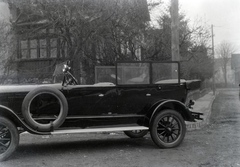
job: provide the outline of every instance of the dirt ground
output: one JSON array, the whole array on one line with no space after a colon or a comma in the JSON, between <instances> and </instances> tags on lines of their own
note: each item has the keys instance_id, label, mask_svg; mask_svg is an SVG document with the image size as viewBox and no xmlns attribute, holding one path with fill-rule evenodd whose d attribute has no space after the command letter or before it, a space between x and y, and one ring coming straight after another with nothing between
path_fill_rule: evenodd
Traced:
<instances>
[{"instance_id":1,"label":"dirt ground","mask_svg":"<svg viewBox=\"0 0 240 167\"><path fill-rule=\"evenodd\" d=\"M149 134L145 137L140 139L130 139L122 133L109 133L64 135L48 136L38 136L26 134L21 135L20 146L11 158L7 161L0 163L0 167L33 167L85 167L157 167L161 166L166 167L226 167L240 167L240 105L238 89L222 89L219 93L214 102L212 108L212 113L210 123L201 129L187 132L186 136L183 142L179 147L171 149L158 149L152 141Z\"/></svg>"}]
</instances>

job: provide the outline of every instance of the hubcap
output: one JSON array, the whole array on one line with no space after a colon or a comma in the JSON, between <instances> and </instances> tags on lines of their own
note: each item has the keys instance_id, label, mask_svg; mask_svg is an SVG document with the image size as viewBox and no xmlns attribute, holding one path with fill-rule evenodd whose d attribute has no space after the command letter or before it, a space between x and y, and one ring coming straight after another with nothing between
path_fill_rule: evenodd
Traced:
<instances>
[{"instance_id":1,"label":"hubcap","mask_svg":"<svg viewBox=\"0 0 240 167\"><path fill-rule=\"evenodd\" d=\"M158 123L157 132L160 140L166 143L172 143L176 141L179 137L181 132L181 127L178 119L173 116L169 115L170 116L165 116L160 119Z\"/></svg>"},{"instance_id":2,"label":"hubcap","mask_svg":"<svg viewBox=\"0 0 240 167\"><path fill-rule=\"evenodd\" d=\"M0 124L0 154L2 154L9 148L11 140L11 135L9 129L3 125Z\"/></svg>"}]
</instances>

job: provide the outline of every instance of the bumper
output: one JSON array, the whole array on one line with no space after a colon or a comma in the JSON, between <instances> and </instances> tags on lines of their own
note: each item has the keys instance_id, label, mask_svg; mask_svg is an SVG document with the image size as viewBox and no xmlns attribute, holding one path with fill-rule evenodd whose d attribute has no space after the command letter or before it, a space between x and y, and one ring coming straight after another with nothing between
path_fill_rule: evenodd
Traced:
<instances>
[{"instance_id":1,"label":"bumper","mask_svg":"<svg viewBox=\"0 0 240 167\"><path fill-rule=\"evenodd\" d=\"M199 117L204 114L202 113L194 112L190 111L190 112L192 116L195 120L203 120L203 118Z\"/></svg>"}]
</instances>

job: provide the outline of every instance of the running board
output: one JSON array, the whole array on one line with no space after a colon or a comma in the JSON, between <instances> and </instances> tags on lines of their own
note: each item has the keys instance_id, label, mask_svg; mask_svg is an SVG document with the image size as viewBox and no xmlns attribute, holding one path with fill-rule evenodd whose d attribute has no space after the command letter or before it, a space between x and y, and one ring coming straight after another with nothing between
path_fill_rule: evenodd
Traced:
<instances>
[{"instance_id":1,"label":"running board","mask_svg":"<svg viewBox=\"0 0 240 167\"><path fill-rule=\"evenodd\" d=\"M121 131L125 131L142 130L149 130L149 128L144 126L131 126L129 127L120 127L104 128L95 128L77 129L59 130L55 130L52 132L51 133L52 135L59 134L69 134L84 133L101 132L108 132Z\"/></svg>"}]
</instances>

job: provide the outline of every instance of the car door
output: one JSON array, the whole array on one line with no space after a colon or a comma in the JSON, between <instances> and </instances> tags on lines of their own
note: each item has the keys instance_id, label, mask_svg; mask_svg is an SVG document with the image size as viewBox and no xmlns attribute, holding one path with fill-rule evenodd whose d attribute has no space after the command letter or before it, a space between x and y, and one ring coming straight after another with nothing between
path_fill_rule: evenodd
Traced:
<instances>
[{"instance_id":1,"label":"car door","mask_svg":"<svg viewBox=\"0 0 240 167\"><path fill-rule=\"evenodd\" d=\"M143 62L125 62L121 63L118 63L118 69L117 67L118 75L118 79L119 77L118 83L117 94L118 92L117 105L117 109L119 114L130 114L128 115L134 114L138 114L142 112L148 104L149 100L151 97L151 90L149 72L150 72L149 67L150 69L149 63Z\"/></svg>"},{"instance_id":2,"label":"car door","mask_svg":"<svg viewBox=\"0 0 240 167\"><path fill-rule=\"evenodd\" d=\"M144 113L144 111L149 103L151 99L151 95L152 91L150 87L149 89L149 86L142 85L137 87L132 85L133 86L120 86L118 89L117 108L119 114L139 114Z\"/></svg>"},{"instance_id":3,"label":"car door","mask_svg":"<svg viewBox=\"0 0 240 167\"><path fill-rule=\"evenodd\" d=\"M118 84L118 90L117 109L119 113L126 114L144 114L155 102L166 99L175 99L181 101L185 100L180 98L182 98L182 94L186 94L185 89L181 88L179 77L179 64L176 62L148 62L126 63L118 63L118 67L117 71L118 73L118 77L122 79Z\"/></svg>"},{"instance_id":4,"label":"car door","mask_svg":"<svg viewBox=\"0 0 240 167\"><path fill-rule=\"evenodd\" d=\"M185 96L187 92L186 91L184 84L181 84L182 81L186 81L184 80L180 80L180 67L178 62L153 62L151 65L151 72L152 84L156 86L155 87L156 92L152 95L156 98L153 99L157 99L159 97L163 99L172 99L180 101L184 101Z\"/></svg>"},{"instance_id":5,"label":"car door","mask_svg":"<svg viewBox=\"0 0 240 167\"><path fill-rule=\"evenodd\" d=\"M90 86L86 86L72 86L68 87L67 94L67 98L69 106L69 115L80 116L92 116L90 117L106 115L112 113L117 110L116 109L116 101L117 95L115 86L105 86L101 85L101 86L94 85Z\"/></svg>"}]
</instances>

